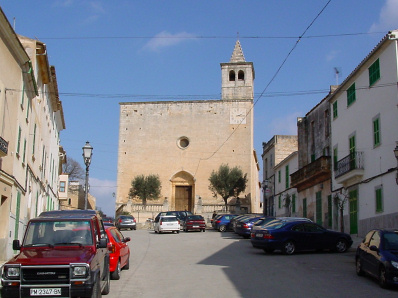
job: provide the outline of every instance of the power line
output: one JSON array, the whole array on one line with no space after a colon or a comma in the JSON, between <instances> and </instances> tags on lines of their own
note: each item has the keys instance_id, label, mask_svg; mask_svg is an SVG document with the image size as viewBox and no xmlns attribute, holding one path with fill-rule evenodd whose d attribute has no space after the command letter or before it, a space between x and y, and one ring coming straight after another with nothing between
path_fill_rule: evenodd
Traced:
<instances>
[{"instance_id":1,"label":"power line","mask_svg":"<svg viewBox=\"0 0 398 298\"><path fill-rule=\"evenodd\" d=\"M247 113L245 118L251 113L254 107L262 97L268 88L272 83L278 75L281 70L292 53L296 48L298 44L303 37L306 33L312 26L326 8L332 0L329 0L324 6L314 19L313 19L303 32L298 38L295 43L282 62L266 86L258 97L255 101L253 105ZM235 130L233 130L229 136L226 139L210 156L206 158L202 158L199 160L197 168L194 175L195 176L199 167L201 160L207 160L213 157L228 141L234 134L238 129L242 123L244 119L242 119Z\"/></svg>"},{"instance_id":2,"label":"power line","mask_svg":"<svg viewBox=\"0 0 398 298\"><path fill-rule=\"evenodd\" d=\"M51 37L39 37L36 39L43 40L102 40L107 39L116 40L145 39L236 39L236 36L205 36L200 36L91 36ZM306 36L249 36L251 35L243 36L239 35L239 39L311 39L320 38L343 37L348 37L364 35L368 35L385 34L385 32L358 32L356 33L343 33L329 34Z\"/></svg>"}]
</instances>

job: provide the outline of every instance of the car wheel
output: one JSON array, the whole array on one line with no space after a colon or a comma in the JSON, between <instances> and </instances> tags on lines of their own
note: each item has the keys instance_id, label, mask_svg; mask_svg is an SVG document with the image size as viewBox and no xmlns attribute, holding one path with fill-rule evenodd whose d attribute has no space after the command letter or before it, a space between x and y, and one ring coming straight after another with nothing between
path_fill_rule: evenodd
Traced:
<instances>
[{"instance_id":1,"label":"car wheel","mask_svg":"<svg viewBox=\"0 0 398 298\"><path fill-rule=\"evenodd\" d=\"M219 227L219 231L222 232L226 232L227 228L226 229L226 225L222 225Z\"/></svg>"},{"instance_id":2,"label":"car wheel","mask_svg":"<svg viewBox=\"0 0 398 298\"><path fill-rule=\"evenodd\" d=\"M104 288L102 292L101 293L102 295L106 295L109 294L110 290L110 276L109 265L107 271L106 283Z\"/></svg>"},{"instance_id":3,"label":"car wheel","mask_svg":"<svg viewBox=\"0 0 398 298\"><path fill-rule=\"evenodd\" d=\"M125 270L129 270L130 265L129 267L130 264L129 263L129 258L128 258L126 263L125 266L121 269Z\"/></svg>"},{"instance_id":4,"label":"car wheel","mask_svg":"<svg viewBox=\"0 0 398 298\"><path fill-rule=\"evenodd\" d=\"M202 229L203 232L206 232L206 229Z\"/></svg>"},{"instance_id":5,"label":"car wheel","mask_svg":"<svg viewBox=\"0 0 398 298\"><path fill-rule=\"evenodd\" d=\"M283 246L282 251L284 254L291 255L295 252L296 246L295 248L295 243L293 241L289 240L290 241L286 241Z\"/></svg>"},{"instance_id":6,"label":"car wheel","mask_svg":"<svg viewBox=\"0 0 398 298\"><path fill-rule=\"evenodd\" d=\"M179 230L175 232L177 233L178 235L180 231Z\"/></svg>"},{"instance_id":7,"label":"car wheel","mask_svg":"<svg viewBox=\"0 0 398 298\"><path fill-rule=\"evenodd\" d=\"M380 287L385 288L387 287L386 272L385 268L383 267L385 266L381 266L379 270L379 283Z\"/></svg>"},{"instance_id":8,"label":"car wheel","mask_svg":"<svg viewBox=\"0 0 398 298\"><path fill-rule=\"evenodd\" d=\"M335 251L339 252L337 253L342 253L347 251L348 247L347 241L343 239L339 239L336 244L335 247Z\"/></svg>"},{"instance_id":9,"label":"car wheel","mask_svg":"<svg viewBox=\"0 0 398 298\"><path fill-rule=\"evenodd\" d=\"M275 250L270 248L267 248L263 249L265 253L270 254L272 254L274 251Z\"/></svg>"},{"instance_id":10,"label":"car wheel","mask_svg":"<svg viewBox=\"0 0 398 298\"><path fill-rule=\"evenodd\" d=\"M111 274L111 278L114 280L119 280L120 278L121 269L120 265L120 261L118 261L115 271L114 270Z\"/></svg>"},{"instance_id":11,"label":"car wheel","mask_svg":"<svg viewBox=\"0 0 398 298\"><path fill-rule=\"evenodd\" d=\"M364 271L363 273L360 257L359 256L356 260L356 273L358 276L362 276L364 275Z\"/></svg>"},{"instance_id":12,"label":"car wheel","mask_svg":"<svg viewBox=\"0 0 398 298\"><path fill-rule=\"evenodd\" d=\"M101 290L99 278L98 276L97 279L94 285L93 284L93 289L92 293L91 298L97 298L102 296L101 294Z\"/></svg>"},{"instance_id":13,"label":"car wheel","mask_svg":"<svg viewBox=\"0 0 398 298\"><path fill-rule=\"evenodd\" d=\"M135 228L131 227L130 230L133 230Z\"/></svg>"}]
</instances>

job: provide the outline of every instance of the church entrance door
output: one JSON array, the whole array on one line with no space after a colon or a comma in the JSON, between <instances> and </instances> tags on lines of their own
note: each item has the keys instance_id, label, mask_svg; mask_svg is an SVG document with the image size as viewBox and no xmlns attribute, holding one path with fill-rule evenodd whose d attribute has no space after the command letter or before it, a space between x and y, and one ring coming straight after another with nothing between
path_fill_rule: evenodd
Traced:
<instances>
[{"instance_id":1,"label":"church entrance door","mask_svg":"<svg viewBox=\"0 0 398 298\"><path fill-rule=\"evenodd\" d=\"M192 213L192 186L175 186L175 210L178 211L191 211Z\"/></svg>"}]
</instances>

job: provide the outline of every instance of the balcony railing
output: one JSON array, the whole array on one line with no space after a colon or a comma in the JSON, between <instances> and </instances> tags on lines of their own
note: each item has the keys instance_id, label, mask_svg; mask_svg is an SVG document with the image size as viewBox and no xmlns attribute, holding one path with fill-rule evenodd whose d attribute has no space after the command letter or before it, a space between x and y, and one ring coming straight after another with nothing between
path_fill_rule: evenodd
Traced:
<instances>
[{"instance_id":1,"label":"balcony railing","mask_svg":"<svg viewBox=\"0 0 398 298\"><path fill-rule=\"evenodd\" d=\"M297 171L291 174L291 186L300 189L304 189L311 186L330 178L330 169L331 171L330 156L323 156L305 166L301 168Z\"/></svg>"},{"instance_id":2,"label":"balcony railing","mask_svg":"<svg viewBox=\"0 0 398 298\"><path fill-rule=\"evenodd\" d=\"M337 162L334 169L335 173L335 178L337 178L354 170L363 169L364 169L364 161L363 152L359 152L355 152L350 154Z\"/></svg>"},{"instance_id":3,"label":"balcony railing","mask_svg":"<svg viewBox=\"0 0 398 298\"><path fill-rule=\"evenodd\" d=\"M6 156L8 153L8 142L1 137L0 138L0 157Z\"/></svg>"}]
</instances>

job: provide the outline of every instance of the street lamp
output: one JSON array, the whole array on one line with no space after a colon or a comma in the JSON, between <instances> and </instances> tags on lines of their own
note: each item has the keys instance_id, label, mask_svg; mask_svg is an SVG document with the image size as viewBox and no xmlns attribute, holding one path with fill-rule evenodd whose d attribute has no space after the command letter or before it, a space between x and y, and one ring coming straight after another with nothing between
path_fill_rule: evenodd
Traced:
<instances>
[{"instance_id":1,"label":"street lamp","mask_svg":"<svg viewBox=\"0 0 398 298\"><path fill-rule=\"evenodd\" d=\"M268 184L268 180L264 180L261 185L263 189L263 214L265 218L267 214L267 192Z\"/></svg>"},{"instance_id":2,"label":"street lamp","mask_svg":"<svg viewBox=\"0 0 398 298\"><path fill-rule=\"evenodd\" d=\"M396 146L393 151L394 151L395 158L397 159L397 163L398 165L398 142L396 142ZM398 184L398 167L397 165L396 179L396 184Z\"/></svg>"},{"instance_id":3,"label":"street lamp","mask_svg":"<svg viewBox=\"0 0 398 298\"><path fill-rule=\"evenodd\" d=\"M83 151L83 156L84 162L86 166L85 188L85 210L87 209L88 195L88 184L89 172L89 168L91 161L93 147L90 145L88 141L87 141L84 147L82 147Z\"/></svg>"}]
</instances>

